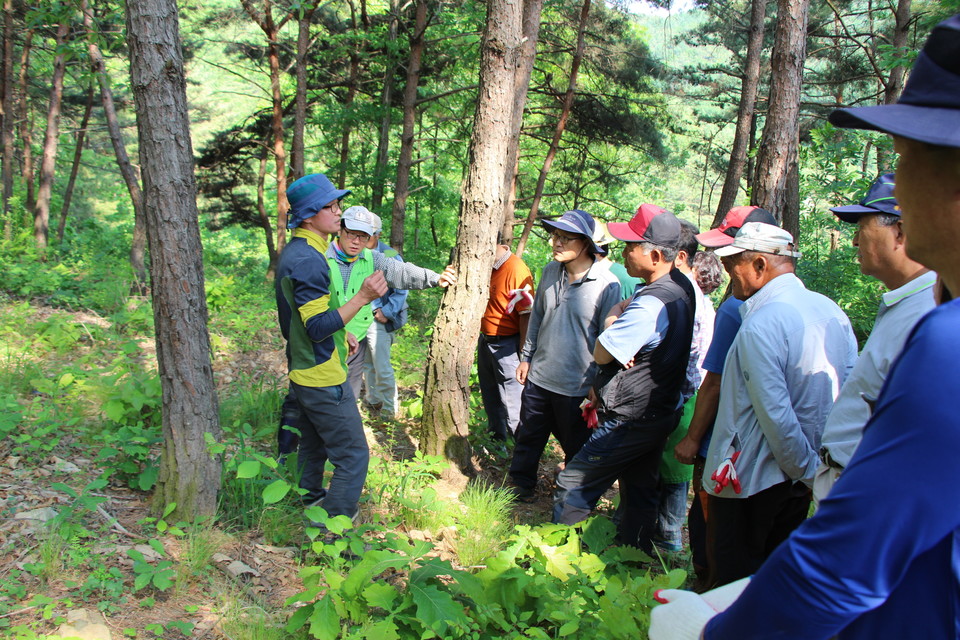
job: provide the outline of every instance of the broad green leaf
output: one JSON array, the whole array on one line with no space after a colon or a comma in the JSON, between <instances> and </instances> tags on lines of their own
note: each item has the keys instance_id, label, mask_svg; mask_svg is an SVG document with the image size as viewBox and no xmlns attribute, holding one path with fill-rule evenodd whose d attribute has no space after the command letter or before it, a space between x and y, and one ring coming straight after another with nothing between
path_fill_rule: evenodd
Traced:
<instances>
[{"instance_id":1,"label":"broad green leaf","mask_svg":"<svg viewBox=\"0 0 960 640\"><path fill-rule=\"evenodd\" d=\"M171 570L165 570L163 571L159 571L154 574L152 581L155 587L162 591L164 591L173 585L171 578L175 573Z\"/></svg>"},{"instance_id":2,"label":"broad green leaf","mask_svg":"<svg viewBox=\"0 0 960 640\"><path fill-rule=\"evenodd\" d=\"M239 465L237 471L237 478L241 479L257 477L261 470L261 462L254 460L246 460Z\"/></svg>"},{"instance_id":3,"label":"broad green leaf","mask_svg":"<svg viewBox=\"0 0 960 640\"><path fill-rule=\"evenodd\" d=\"M561 637L565 637L579 630L580 625L578 621L571 621L562 625L557 633Z\"/></svg>"},{"instance_id":4,"label":"broad green leaf","mask_svg":"<svg viewBox=\"0 0 960 640\"><path fill-rule=\"evenodd\" d=\"M154 487L157 481L159 471L159 467L155 465L148 465L137 477L137 484L140 490L144 491L148 491Z\"/></svg>"},{"instance_id":5,"label":"broad green leaf","mask_svg":"<svg viewBox=\"0 0 960 640\"><path fill-rule=\"evenodd\" d=\"M462 629L468 624L468 620L464 613L462 605L454 601L451 595L432 585L415 584L411 583L409 588L416 606L416 616L426 628L431 629L442 638L450 637L447 631L451 625Z\"/></svg>"},{"instance_id":6,"label":"broad green leaf","mask_svg":"<svg viewBox=\"0 0 960 640\"><path fill-rule=\"evenodd\" d=\"M279 479L266 486L262 493L262 497L265 504L272 504L278 502L284 498L290 490L291 486L289 482Z\"/></svg>"},{"instance_id":7,"label":"broad green leaf","mask_svg":"<svg viewBox=\"0 0 960 640\"><path fill-rule=\"evenodd\" d=\"M304 625L308 618L312 615L315 605L311 603L296 609L285 626L285 631L291 633L297 631ZM287 605L292 604L293 598L286 600Z\"/></svg>"},{"instance_id":8,"label":"broad green leaf","mask_svg":"<svg viewBox=\"0 0 960 640\"><path fill-rule=\"evenodd\" d=\"M365 588L362 595L369 605L373 607L378 607L389 612L400 595L395 588L387 584L380 582L375 582Z\"/></svg>"},{"instance_id":9,"label":"broad green leaf","mask_svg":"<svg viewBox=\"0 0 960 640\"><path fill-rule=\"evenodd\" d=\"M315 638L336 638L340 632L340 618L336 610L329 594L313 605L314 609L309 619L310 623L310 634Z\"/></svg>"},{"instance_id":10,"label":"broad green leaf","mask_svg":"<svg viewBox=\"0 0 960 640\"><path fill-rule=\"evenodd\" d=\"M134 583L134 591L139 591L148 585L151 581L152 575L148 573L144 573L136 576Z\"/></svg>"}]
</instances>

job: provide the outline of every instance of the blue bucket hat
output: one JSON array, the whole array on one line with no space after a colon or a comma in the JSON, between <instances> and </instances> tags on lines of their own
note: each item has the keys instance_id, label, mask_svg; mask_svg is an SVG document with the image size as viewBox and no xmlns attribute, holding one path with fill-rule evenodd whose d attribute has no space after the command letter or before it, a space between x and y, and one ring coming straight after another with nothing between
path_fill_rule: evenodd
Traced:
<instances>
[{"instance_id":1,"label":"blue bucket hat","mask_svg":"<svg viewBox=\"0 0 960 640\"><path fill-rule=\"evenodd\" d=\"M900 216L901 212L894 195L894 174L888 173L878 177L871 186L859 204L836 207L830 209L841 221L849 223L856 224L862 215L880 213Z\"/></svg>"},{"instance_id":2,"label":"blue bucket hat","mask_svg":"<svg viewBox=\"0 0 960 640\"><path fill-rule=\"evenodd\" d=\"M542 226L548 230L560 230L584 236L594 254L603 255L605 250L600 247L593 239L596 226L594 219L586 212L582 210L570 210L561 215L558 219L553 221L547 220L541 220Z\"/></svg>"},{"instance_id":3,"label":"blue bucket hat","mask_svg":"<svg viewBox=\"0 0 960 640\"><path fill-rule=\"evenodd\" d=\"M337 189L324 174L311 174L294 181L287 190L287 198L290 204L288 215L287 228L293 229L299 226L303 221L316 215L321 208L330 203L351 194L351 190L343 190Z\"/></svg>"},{"instance_id":4,"label":"blue bucket hat","mask_svg":"<svg viewBox=\"0 0 960 640\"><path fill-rule=\"evenodd\" d=\"M830 122L839 127L875 130L933 145L960 148L960 13L942 22L934 28L917 59L897 104L840 109L832 112L829 117Z\"/></svg>"}]
</instances>

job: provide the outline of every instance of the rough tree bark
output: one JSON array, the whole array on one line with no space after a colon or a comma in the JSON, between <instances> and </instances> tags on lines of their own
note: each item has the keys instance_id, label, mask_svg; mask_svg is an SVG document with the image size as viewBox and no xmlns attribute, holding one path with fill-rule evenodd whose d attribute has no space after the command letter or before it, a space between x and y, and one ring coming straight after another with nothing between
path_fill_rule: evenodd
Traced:
<instances>
[{"instance_id":1,"label":"rough tree bark","mask_svg":"<svg viewBox=\"0 0 960 640\"><path fill-rule=\"evenodd\" d=\"M70 175L64 193L56 236L58 245L62 244L73 193L79 169L85 138L94 100L94 89L92 81L88 89L84 112L79 128L75 133L75 144L73 160Z\"/></svg>"},{"instance_id":2,"label":"rough tree bark","mask_svg":"<svg viewBox=\"0 0 960 640\"><path fill-rule=\"evenodd\" d=\"M803 70L806 54L806 34L809 0L778 0L777 22L771 62L772 76L767 114L757 156L757 168L753 192L753 204L770 210L799 243L799 215L798 182L794 176L797 172L799 137L799 112Z\"/></svg>"},{"instance_id":3,"label":"rough tree bark","mask_svg":"<svg viewBox=\"0 0 960 640\"><path fill-rule=\"evenodd\" d=\"M218 405L213 380L204 285L204 277L182 51L175 0L128 0L126 17L130 60L131 85L136 107L149 246L157 358L162 387L162 407L164 443L159 479L153 506L158 511L175 502L174 518L186 520L215 514L221 467L220 461L208 452L205 437L219 438Z\"/></svg>"},{"instance_id":4,"label":"rough tree bark","mask_svg":"<svg viewBox=\"0 0 960 640\"><path fill-rule=\"evenodd\" d=\"M568 87L563 100L561 113L549 148L539 175L531 207L516 249L516 254L521 257L538 214L539 206L542 197L546 179L555 156L571 110L576 91L578 74L585 47L585 30L591 4L591 0L584 0L581 8L576 47L571 65Z\"/></svg>"},{"instance_id":5,"label":"rough tree bark","mask_svg":"<svg viewBox=\"0 0 960 640\"><path fill-rule=\"evenodd\" d=\"M731 148L730 157L719 201L711 227L717 226L729 210L735 205L748 153L760 77L760 66L764 34L764 24L767 0L752 0L748 38L734 138Z\"/></svg>"},{"instance_id":6,"label":"rough tree bark","mask_svg":"<svg viewBox=\"0 0 960 640\"><path fill-rule=\"evenodd\" d=\"M31 28L25 35L23 49L21 53L20 68L18 76L18 111L20 122L20 138L22 145L23 162L22 167L22 179L26 189L26 195L25 206L27 211L34 211L36 198L34 180L34 169L32 151L32 113L28 106L29 63L34 32Z\"/></svg>"},{"instance_id":7,"label":"rough tree bark","mask_svg":"<svg viewBox=\"0 0 960 640\"><path fill-rule=\"evenodd\" d=\"M310 44L310 26L316 7L315 2L307 6L301 6L301 13L298 19L298 30L296 68L296 90L294 112L294 125L292 135L290 180L294 181L305 175L305 156L304 135L306 122L307 102L306 98L307 86L307 72L306 65L307 55ZM271 256L271 264L275 264L275 259ZM271 237L267 244L274 244Z\"/></svg>"},{"instance_id":8,"label":"rough tree bark","mask_svg":"<svg viewBox=\"0 0 960 640\"><path fill-rule=\"evenodd\" d=\"M145 261L146 253L146 223L139 175L127 153L104 60L95 36L93 13L88 2L84 0L81 4L84 24L88 39L88 49L92 69L98 80L102 104L109 135L120 172L128 191L134 212L134 227L129 258L135 281L133 287L135 293L142 295L147 291L147 278Z\"/></svg>"},{"instance_id":9,"label":"rough tree bark","mask_svg":"<svg viewBox=\"0 0 960 640\"><path fill-rule=\"evenodd\" d=\"M13 111L14 81L13 56L14 44L13 38L14 32L13 0L5 0L3 8L4 17L2 67L0 71L0 117L2 121L0 128L0 137L2 137L2 177L0 181L2 185L2 205L0 211L3 221L3 231L5 239L9 240L12 236L12 223L10 205L13 187L14 137L14 115Z\"/></svg>"},{"instance_id":10,"label":"rough tree bark","mask_svg":"<svg viewBox=\"0 0 960 640\"><path fill-rule=\"evenodd\" d=\"M65 54L61 53L55 57L47 115L46 130L42 153L40 177L34 209L34 237L38 250L42 253L46 250L48 242L50 206L59 138L59 123L61 112L63 81L65 70ZM64 17L58 27L55 40L55 50L61 50L69 30L69 19Z\"/></svg>"},{"instance_id":11,"label":"rough tree bark","mask_svg":"<svg viewBox=\"0 0 960 640\"><path fill-rule=\"evenodd\" d=\"M417 0L415 8L415 23L410 39L410 50L403 101L403 122L391 221L390 245L402 253L403 245L406 205L409 189L409 179L413 161L413 150L415 142L415 131L417 92L419 82L421 61L425 45L425 33L427 26L427 0Z\"/></svg>"},{"instance_id":12,"label":"rough tree bark","mask_svg":"<svg viewBox=\"0 0 960 640\"><path fill-rule=\"evenodd\" d=\"M445 294L436 320L428 357L420 445L425 453L443 456L454 463L449 475L457 476L472 470L470 446L467 439L469 416L469 376L483 305L488 296L496 233L502 220L503 204L508 195L504 178L506 171L513 168L506 163L512 128L512 109L504 109L502 105L512 105L518 59L521 54L523 4L507 0L489 0L487 20L481 47L480 87L469 151L469 166L463 190L454 260L461 280Z\"/></svg>"},{"instance_id":13,"label":"rough tree bark","mask_svg":"<svg viewBox=\"0 0 960 640\"><path fill-rule=\"evenodd\" d=\"M338 177L338 185L339 189L345 189L347 169L349 165L350 149L350 140L353 127L352 120L349 116L343 127L340 145L340 157ZM346 98L343 104L344 111L348 113L353 108L359 84L360 62L359 52L353 50L350 54L350 73Z\"/></svg>"},{"instance_id":14,"label":"rough tree bark","mask_svg":"<svg viewBox=\"0 0 960 640\"><path fill-rule=\"evenodd\" d=\"M505 242L512 242L515 219L515 200L517 176L519 165L519 145L523 116L531 74L534 65L543 5L543 0L525 0L523 6L522 49L516 72L512 118L511 133L506 163L509 168L505 177L507 183L508 197L504 205L501 233Z\"/></svg>"}]
</instances>

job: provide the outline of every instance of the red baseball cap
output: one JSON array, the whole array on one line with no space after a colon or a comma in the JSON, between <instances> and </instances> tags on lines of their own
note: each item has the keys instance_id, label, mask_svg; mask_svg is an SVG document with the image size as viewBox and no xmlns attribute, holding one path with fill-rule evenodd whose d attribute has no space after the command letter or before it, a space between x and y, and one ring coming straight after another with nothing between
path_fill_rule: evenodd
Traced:
<instances>
[{"instance_id":1,"label":"red baseball cap","mask_svg":"<svg viewBox=\"0 0 960 640\"><path fill-rule=\"evenodd\" d=\"M770 212L762 208L751 205L735 207L729 210L718 227L695 236L698 242L708 248L722 247L732 244L739 229L747 222L758 222L777 226L778 222Z\"/></svg>"},{"instance_id":2,"label":"red baseball cap","mask_svg":"<svg viewBox=\"0 0 960 640\"><path fill-rule=\"evenodd\" d=\"M626 223L608 223L607 227L610 234L620 240L631 242L647 242L666 247L675 247L679 244L680 230L680 223L674 214L656 205L650 204L641 204L632 219Z\"/></svg>"}]
</instances>

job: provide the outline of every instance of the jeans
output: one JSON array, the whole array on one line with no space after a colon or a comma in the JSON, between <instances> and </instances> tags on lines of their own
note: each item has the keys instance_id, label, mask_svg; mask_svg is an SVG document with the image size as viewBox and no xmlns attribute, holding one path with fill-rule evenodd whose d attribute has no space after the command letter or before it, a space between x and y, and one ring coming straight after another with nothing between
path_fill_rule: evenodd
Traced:
<instances>
[{"instance_id":1,"label":"jeans","mask_svg":"<svg viewBox=\"0 0 960 640\"><path fill-rule=\"evenodd\" d=\"M516 435L516 442L509 472L512 483L521 488L532 490L536 487L540 459L551 434L557 438L564 452L565 462L571 461L591 434L578 407L584 398L566 396L545 390L528 380L522 393L521 416Z\"/></svg>"},{"instance_id":2,"label":"jeans","mask_svg":"<svg viewBox=\"0 0 960 640\"><path fill-rule=\"evenodd\" d=\"M291 383L301 409L302 434L298 461L301 473L300 487L308 491L302 500L308 504L322 498L324 508L330 516L341 515L354 516L366 477L369 461L369 451L355 398L346 384L328 387L306 387ZM325 492L323 486L324 467L328 458L335 470Z\"/></svg>"},{"instance_id":3,"label":"jeans","mask_svg":"<svg viewBox=\"0 0 960 640\"><path fill-rule=\"evenodd\" d=\"M657 519L658 503L655 488L659 478L659 462L666 439L677 425L680 415L678 411L670 416L649 422L608 418L603 418L586 443L558 476L553 519L555 523L574 524L586 519L606 490L610 488L615 480L620 481L621 515L618 525L618 538L621 543L639 547L648 552L652 551L652 539Z\"/></svg>"},{"instance_id":4,"label":"jeans","mask_svg":"<svg viewBox=\"0 0 960 640\"><path fill-rule=\"evenodd\" d=\"M477 353L478 380L485 410L488 418L488 428L498 439L505 440L508 436L512 437L516 432L520 418L521 396L524 387L516 379L516 370L519 363L519 334L508 336L488 336L481 334L478 340Z\"/></svg>"},{"instance_id":5,"label":"jeans","mask_svg":"<svg viewBox=\"0 0 960 640\"><path fill-rule=\"evenodd\" d=\"M394 333L386 331L386 325L374 321L367 333L366 339L367 345L366 356L364 362L364 374L366 386L366 401L373 405L382 404L382 411L390 417L395 417L397 405L397 389L394 370L391 363L391 350L394 339Z\"/></svg>"},{"instance_id":6,"label":"jeans","mask_svg":"<svg viewBox=\"0 0 960 640\"><path fill-rule=\"evenodd\" d=\"M672 546L678 547L682 545L682 527L687 514L687 498L689 490L689 482L675 483L661 483L659 487L659 505L657 526L655 537L659 540L667 543Z\"/></svg>"},{"instance_id":7,"label":"jeans","mask_svg":"<svg viewBox=\"0 0 960 640\"><path fill-rule=\"evenodd\" d=\"M368 346L366 335L361 336L356 336L358 343L358 350L351 356L347 359L348 377L348 383L355 399L359 398L363 383L364 363Z\"/></svg>"}]
</instances>

